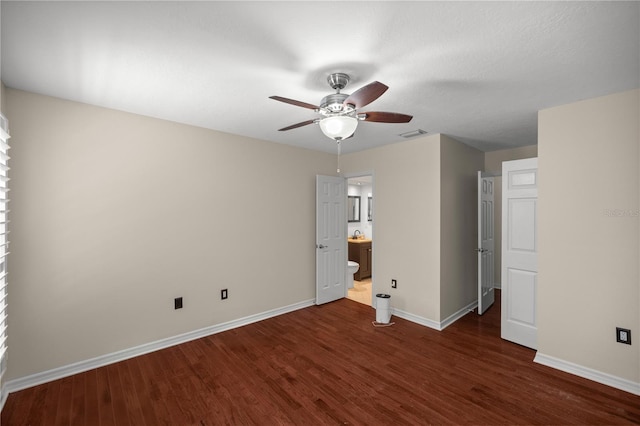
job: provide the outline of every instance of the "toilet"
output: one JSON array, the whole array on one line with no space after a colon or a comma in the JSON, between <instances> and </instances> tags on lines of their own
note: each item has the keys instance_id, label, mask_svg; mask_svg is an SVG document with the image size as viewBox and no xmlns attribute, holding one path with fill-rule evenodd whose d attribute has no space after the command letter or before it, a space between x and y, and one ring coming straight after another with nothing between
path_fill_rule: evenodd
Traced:
<instances>
[{"instance_id":1,"label":"toilet","mask_svg":"<svg viewBox=\"0 0 640 426\"><path fill-rule=\"evenodd\" d=\"M352 261L348 261L347 270L347 288L353 288L354 286L354 274L358 271L359 267L359 263Z\"/></svg>"}]
</instances>

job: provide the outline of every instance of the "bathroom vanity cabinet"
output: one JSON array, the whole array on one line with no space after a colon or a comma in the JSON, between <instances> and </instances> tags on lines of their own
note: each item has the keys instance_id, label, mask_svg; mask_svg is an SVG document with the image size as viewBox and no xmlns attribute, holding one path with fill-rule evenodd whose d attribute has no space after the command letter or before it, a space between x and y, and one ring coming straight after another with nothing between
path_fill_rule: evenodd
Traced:
<instances>
[{"instance_id":1,"label":"bathroom vanity cabinet","mask_svg":"<svg viewBox=\"0 0 640 426\"><path fill-rule=\"evenodd\" d=\"M359 264L359 270L354 274L354 278L357 282L363 279L371 277L372 241L370 240L356 240L348 239L348 260L356 262Z\"/></svg>"}]
</instances>

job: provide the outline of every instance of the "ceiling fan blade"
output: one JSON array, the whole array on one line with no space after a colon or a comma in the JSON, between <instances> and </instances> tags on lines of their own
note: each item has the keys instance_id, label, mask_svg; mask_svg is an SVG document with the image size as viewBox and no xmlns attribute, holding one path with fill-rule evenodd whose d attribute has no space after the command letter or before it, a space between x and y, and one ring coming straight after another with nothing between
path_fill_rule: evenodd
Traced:
<instances>
[{"instance_id":1,"label":"ceiling fan blade","mask_svg":"<svg viewBox=\"0 0 640 426\"><path fill-rule=\"evenodd\" d=\"M406 123L410 121L413 117L409 115L397 113L389 112L368 112L364 113L361 113L366 115L364 121L374 122L389 123Z\"/></svg>"},{"instance_id":2,"label":"ceiling fan blade","mask_svg":"<svg viewBox=\"0 0 640 426\"><path fill-rule=\"evenodd\" d=\"M273 99L279 101L297 106L314 110L318 110L320 108L319 107L311 104L291 99L278 96L271 96L268 98Z\"/></svg>"},{"instance_id":3,"label":"ceiling fan blade","mask_svg":"<svg viewBox=\"0 0 640 426\"><path fill-rule=\"evenodd\" d=\"M378 98L388 89L388 86L376 81L375 81L359 89L348 97L344 102L345 105L349 104L355 106L355 110L364 107Z\"/></svg>"},{"instance_id":4,"label":"ceiling fan blade","mask_svg":"<svg viewBox=\"0 0 640 426\"><path fill-rule=\"evenodd\" d=\"M311 124L315 122L317 120L309 120L302 122L298 123L279 129L279 131L285 131L297 128Z\"/></svg>"}]
</instances>

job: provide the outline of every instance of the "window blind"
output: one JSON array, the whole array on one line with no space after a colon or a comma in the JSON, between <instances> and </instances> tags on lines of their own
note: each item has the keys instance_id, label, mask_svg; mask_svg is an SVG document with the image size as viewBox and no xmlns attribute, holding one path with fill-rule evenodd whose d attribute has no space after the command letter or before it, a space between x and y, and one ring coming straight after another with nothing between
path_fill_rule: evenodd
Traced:
<instances>
[{"instance_id":1,"label":"window blind","mask_svg":"<svg viewBox=\"0 0 640 426\"><path fill-rule=\"evenodd\" d=\"M0 113L0 384L6 370L7 344L7 255L9 254L8 225L9 180L8 173L9 169L8 165L9 157L8 153L9 149L8 140L10 137L8 127L8 120Z\"/></svg>"}]
</instances>

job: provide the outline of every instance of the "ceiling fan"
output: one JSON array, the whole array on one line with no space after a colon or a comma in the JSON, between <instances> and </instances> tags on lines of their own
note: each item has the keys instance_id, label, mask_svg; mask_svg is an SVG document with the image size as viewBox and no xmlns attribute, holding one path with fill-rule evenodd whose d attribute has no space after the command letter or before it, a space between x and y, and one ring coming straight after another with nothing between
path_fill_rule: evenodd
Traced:
<instances>
[{"instance_id":1,"label":"ceiling fan","mask_svg":"<svg viewBox=\"0 0 640 426\"><path fill-rule=\"evenodd\" d=\"M333 73L328 76L327 81L336 93L325 96L319 106L279 96L270 96L271 99L313 110L321 115L322 117L301 122L279 129L279 131L285 131L305 126L316 122L326 136L339 142L353 136L359 121L363 121L387 123L408 123L413 117L409 115L390 112L358 112L359 109L369 104L381 96L389 87L379 82L375 81L359 89L350 95L339 92L348 84L350 79L349 75L342 73Z\"/></svg>"}]
</instances>

